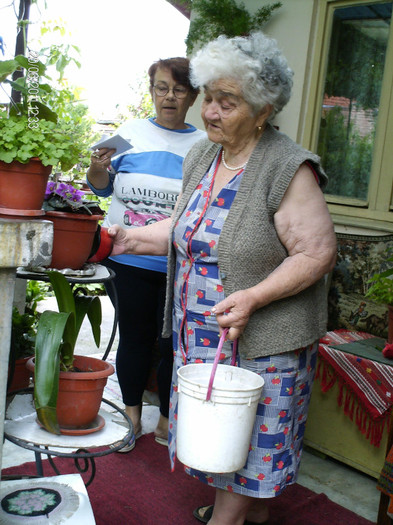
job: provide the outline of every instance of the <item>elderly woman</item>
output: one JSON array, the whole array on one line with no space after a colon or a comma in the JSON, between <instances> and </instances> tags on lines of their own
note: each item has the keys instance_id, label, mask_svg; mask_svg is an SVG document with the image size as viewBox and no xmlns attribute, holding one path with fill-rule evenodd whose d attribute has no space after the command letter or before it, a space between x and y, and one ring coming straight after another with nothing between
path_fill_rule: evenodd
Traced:
<instances>
[{"instance_id":1,"label":"elderly woman","mask_svg":"<svg viewBox=\"0 0 393 525\"><path fill-rule=\"evenodd\" d=\"M114 253L168 253L168 283L164 333L168 335L172 325L175 356L170 415L169 450L172 464L175 460L177 405L177 369L184 364L213 361L222 329L229 328L221 362L229 364L233 341L238 338L238 365L262 376L265 384L259 404L246 467L231 474L209 474L185 468L189 474L217 488L214 506L200 507L193 512L196 518L211 525L266 524L269 515L265 499L277 496L297 478L308 406L314 374L318 340L326 331L326 297L323 276L333 268L336 250L334 230L321 189L327 180L316 155L302 148L272 126L270 122L289 100L293 74L273 40L258 32L246 38L219 38L200 50L191 63L192 84L205 88L201 114L209 137L193 146L184 161L183 189L172 219L127 232L114 225L109 231L114 239Z\"/></svg>"}]
</instances>

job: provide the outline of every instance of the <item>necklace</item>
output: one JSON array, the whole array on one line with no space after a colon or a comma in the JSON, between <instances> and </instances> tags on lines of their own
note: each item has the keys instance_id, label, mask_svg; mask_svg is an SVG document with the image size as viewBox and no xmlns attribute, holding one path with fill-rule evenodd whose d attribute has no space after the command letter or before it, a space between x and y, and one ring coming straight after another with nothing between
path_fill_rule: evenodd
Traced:
<instances>
[{"instance_id":1,"label":"necklace","mask_svg":"<svg viewBox=\"0 0 393 525\"><path fill-rule=\"evenodd\" d=\"M232 171L237 171L245 167L247 163L247 161L243 164L241 166L235 167L230 167L225 161L225 154L223 149L222 152L222 162L225 168Z\"/></svg>"}]
</instances>

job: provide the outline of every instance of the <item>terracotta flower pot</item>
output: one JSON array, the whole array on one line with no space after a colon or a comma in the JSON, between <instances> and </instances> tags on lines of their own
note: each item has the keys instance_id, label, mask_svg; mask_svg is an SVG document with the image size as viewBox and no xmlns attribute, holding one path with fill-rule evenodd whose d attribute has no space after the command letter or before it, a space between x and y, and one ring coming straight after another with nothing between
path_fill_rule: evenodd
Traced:
<instances>
[{"instance_id":1,"label":"terracotta flower pot","mask_svg":"<svg viewBox=\"0 0 393 525\"><path fill-rule=\"evenodd\" d=\"M0 160L0 213L12 213L12 210L41 210L45 195L46 187L52 167L43 165L40 160L35 158L30 160L27 164L23 164L16 161L8 164Z\"/></svg>"},{"instance_id":2,"label":"terracotta flower pot","mask_svg":"<svg viewBox=\"0 0 393 525\"><path fill-rule=\"evenodd\" d=\"M74 367L81 371L71 372L60 372L59 385L59 391L56 410L58 422L61 429L83 429L88 427L96 418L101 404L104 388L107 382L107 378L114 373L114 367L108 362L95 358L87 356L74 356ZM28 361L28 368L34 370L34 357Z\"/></svg>"},{"instance_id":3,"label":"terracotta flower pot","mask_svg":"<svg viewBox=\"0 0 393 525\"><path fill-rule=\"evenodd\" d=\"M99 220L104 218L100 215L88 215L54 211L48 211L45 215L45 219L52 221L54 226L54 232L51 268L60 269L67 268L80 269L87 260L91 252L94 238L97 228Z\"/></svg>"},{"instance_id":4,"label":"terracotta flower pot","mask_svg":"<svg viewBox=\"0 0 393 525\"><path fill-rule=\"evenodd\" d=\"M12 376L11 384L9 384L7 389L7 393L11 393L17 390L22 389L29 387L31 376L32 378L32 372L27 369L26 365L30 357L24 357L26 358L16 359L15 364L14 370ZM9 371L8 375L10 380L11 371L9 366Z\"/></svg>"}]
</instances>

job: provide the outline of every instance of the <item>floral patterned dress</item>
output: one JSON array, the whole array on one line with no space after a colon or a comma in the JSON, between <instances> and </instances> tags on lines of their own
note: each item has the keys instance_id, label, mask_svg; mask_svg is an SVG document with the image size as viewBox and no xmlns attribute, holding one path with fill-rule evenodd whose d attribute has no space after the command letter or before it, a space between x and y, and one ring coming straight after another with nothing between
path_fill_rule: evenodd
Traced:
<instances>
[{"instance_id":1,"label":"floral patterned dress","mask_svg":"<svg viewBox=\"0 0 393 525\"><path fill-rule=\"evenodd\" d=\"M219 193L209 206L209 200L220 158L220 152L193 194L186 209L176 224L173 241L177 253L174 292L173 324L174 328L174 367L169 416L169 453L173 469L176 453L177 390L177 370L185 364L213 362L219 341L219 331L215 316L210 313L212 307L225 298L218 265L218 246L220 233L242 178L243 170L239 171ZM227 474L215 474L202 472L186 467L186 472L212 486L255 497L271 497L279 494L287 485L295 482L300 459L305 422L315 368L317 344L310 347L269 357L248 360L238 357L238 365L261 375L265 382L257 412L248 459L245 467L238 472ZM226 341L221 349L220 364L230 364L232 353L232 341Z\"/></svg>"}]
</instances>

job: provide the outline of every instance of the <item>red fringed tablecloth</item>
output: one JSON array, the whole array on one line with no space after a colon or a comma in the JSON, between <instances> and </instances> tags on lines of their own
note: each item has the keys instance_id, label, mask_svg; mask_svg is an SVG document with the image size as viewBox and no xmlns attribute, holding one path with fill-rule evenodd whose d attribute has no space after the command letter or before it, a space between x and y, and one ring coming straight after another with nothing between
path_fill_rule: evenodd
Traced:
<instances>
[{"instance_id":1,"label":"red fringed tablecloth","mask_svg":"<svg viewBox=\"0 0 393 525\"><path fill-rule=\"evenodd\" d=\"M359 429L374 446L379 447L385 425L389 423L389 417L393 402L393 366L384 364L335 349L328 345L338 345L375 337L363 332L352 332L348 330L338 330L333 332L328 332L324 338L320 340L319 351L319 362L316 376L321 382L321 388L323 392L330 390L338 379L339 388L338 405L343 407L345 414L354 420Z\"/></svg>"}]
</instances>

